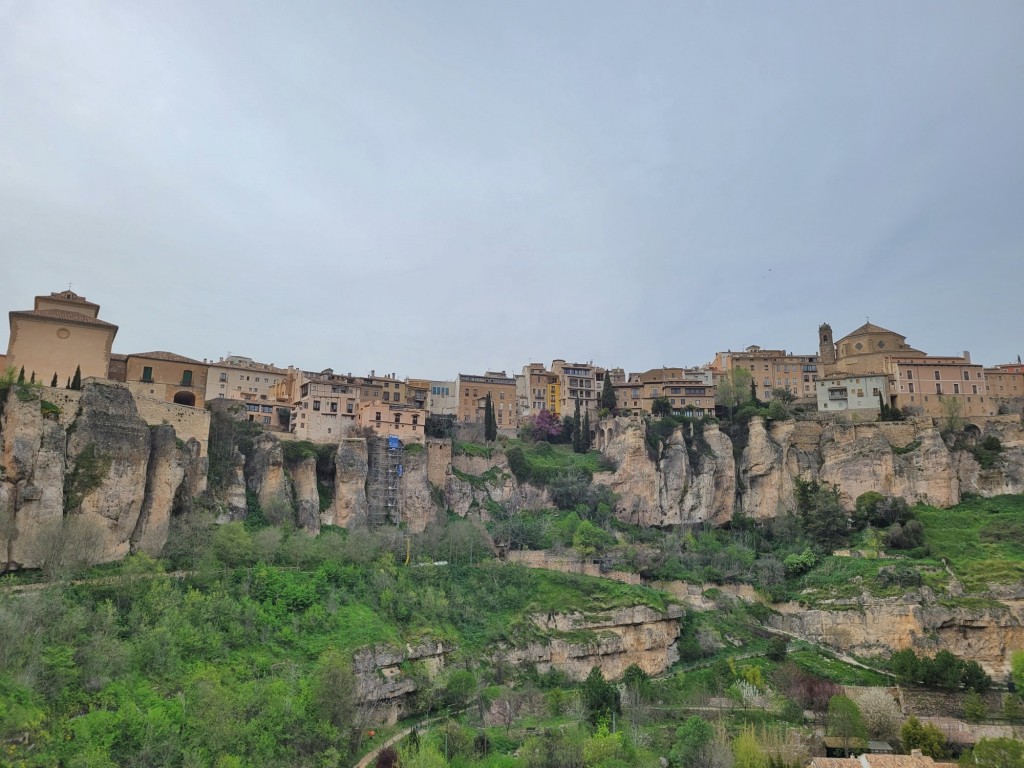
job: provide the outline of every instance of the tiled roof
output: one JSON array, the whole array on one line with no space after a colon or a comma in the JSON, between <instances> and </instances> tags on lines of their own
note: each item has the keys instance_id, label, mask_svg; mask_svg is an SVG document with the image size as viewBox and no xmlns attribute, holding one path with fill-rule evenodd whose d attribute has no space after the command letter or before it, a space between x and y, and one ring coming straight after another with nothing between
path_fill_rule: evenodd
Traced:
<instances>
[{"instance_id":1,"label":"tiled roof","mask_svg":"<svg viewBox=\"0 0 1024 768\"><path fill-rule=\"evenodd\" d=\"M866 762L868 768L938 768L945 764L937 764L931 757L921 756L881 754L867 754L857 758L833 758L817 757L813 758L808 768L864 768Z\"/></svg>"},{"instance_id":2,"label":"tiled roof","mask_svg":"<svg viewBox=\"0 0 1024 768\"><path fill-rule=\"evenodd\" d=\"M902 335L869 322L868 322L843 337L845 339L861 335L883 333L891 334L902 337Z\"/></svg>"},{"instance_id":3,"label":"tiled roof","mask_svg":"<svg viewBox=\"0 0 1024 768\"><path fill-rule=\"evenodd\" d=\"M112 353L109 358L113 361L126 361L128 356L123 354Z\"/></svg>"},{"instance_id":4,"label":"tiled roof","mask_svg":"<svg viewBox=\"0 0 1024 768\"><path fill-rule=\"evenodd\" d=\"M197 360L176 354L164 351L151 351L153 352L137 353L128 354L127 358L143 358L162 361L184 363L196 365L207 365L207 364Z\"/></svg>"},{"instance_id":5,"label":"tiled roof","mask_svg":"<svg viewBox=\"0 0 1024 768\"><path fill-rule=\"evenodd\" d=\"M24 316L38 319L51 320L117 329L118 326L111 323L74 312L63 310L24 310L10 312L10 316Z\"/></svg>"}]
</instances>

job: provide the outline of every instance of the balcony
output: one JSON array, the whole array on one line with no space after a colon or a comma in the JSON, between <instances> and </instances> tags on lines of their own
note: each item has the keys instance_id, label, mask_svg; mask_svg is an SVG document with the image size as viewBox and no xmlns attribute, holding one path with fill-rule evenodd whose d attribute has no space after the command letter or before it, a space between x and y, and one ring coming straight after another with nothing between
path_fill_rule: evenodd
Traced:
<instances>
[{"instance_id":1,"label":"balcony","mask_svg":"<svg viewBox=\"0 0 1024 768\"><path fill-rule=\"evenodd\" d=\"M844 388L840 389L829 389L829 400L833 401L844 400L848 400L848 390Z\"/></svg>"}]
</instances>

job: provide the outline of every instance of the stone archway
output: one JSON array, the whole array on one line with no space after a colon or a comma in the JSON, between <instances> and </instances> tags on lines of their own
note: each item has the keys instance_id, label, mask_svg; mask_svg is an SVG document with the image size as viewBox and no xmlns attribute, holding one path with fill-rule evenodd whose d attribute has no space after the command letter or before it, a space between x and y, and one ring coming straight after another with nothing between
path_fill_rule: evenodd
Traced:
<instances>
[{"instance_id":1,"label":"stone archway","mask_svg":"<svg viewBox=\"0 0 1024 768\"><path fill-rule=\"evenodd\" d=\"M179 391L174 395L173 400L174 404L187 405L185 406L195 407L196 398L194 393L186 391Z\"/></svg>"}]
</instances>

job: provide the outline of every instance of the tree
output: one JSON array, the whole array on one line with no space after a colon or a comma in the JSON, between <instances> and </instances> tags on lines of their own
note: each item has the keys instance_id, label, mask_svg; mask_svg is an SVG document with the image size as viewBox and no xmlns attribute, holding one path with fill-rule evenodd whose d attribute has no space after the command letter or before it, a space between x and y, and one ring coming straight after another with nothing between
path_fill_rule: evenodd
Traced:
<instances>
[{"instance_id":1,"label":"tree","mask_svg":"<svg viewBox=\"0 0 1024 768\"><path fill-rule=\"evenodd\" d=\"M847 696L840 695L830 698L826 723L828 735L840 738L847 756L851 755L855 749L863 748L867 735L867 730L862 717L861 711L855 702Z\"/></svg>"},{"instance_id":2,"label":"tree","mask_svg":"<svg viewBox=\"0 0 1024 768\"><path fill-rule=\"evenodd\" d=\"M962 416L963 405L960 398L952 396L941 396L939 399L943 417L943 432L954 434L963 431L965 422Z\"/></svg>"},{"instance_id":3,"label":"tree","mask_svg":"<svg viewBox=\"0 0 1024 768\"><path fill-rule=\"evenodd\" d=\"M583 701L587 712L588 721L594 725L603 720L610 720L612 715L621 713L619 694L617 688L605 680L599 666L594 666L582 686Z\"/></svg>"},{"instance_id":4,"label":"tree","mask_svg":"<svg viewBox=\"0 0 1024 768\"><path fill-rule=\"evenodd\" d=\"M538 413L529 419L527 425L529 427L530 439L537 441L546 441L553 442L562 435L562 424L550 411L542 410Z\"/></svg>"},{"instance_id":5,"label":"tree","mask_svg":"<svg viewBox=\"0 0 1024 768\"><path fill-rule=\"evenodd\" d=\"M714 738L714 730L712 725L705 720L697 716L691 716L677 729L674 741L669 754L669 758L673 766L695 766L701 764L701 757Z\"/></svg>"},{"instance_id":6,"label":"tree","mask_svg":"<svg viewBox=\"0 0 1024 768\"><path fill-rule=\"evenodd\" d=\"M809 537L828 552L847 543L849 524L847 514L842 505L837 488L814 481L806 482L798 478L795 480L798 511L802 520L804 529Z\"/></svg>"},{"instance_id":7,"label":"tree","mask_svg":"<svg viewBox=\"0 0 1024 768\"><path fill-rule=\"evenodd\" d=\"M484 437L487 442L491 442L495 440L497 436L497 425L491 395L488 391L485 398L484 421Z\"/></svg>"},{"instance_id":8,"label":"tree","mask_svg":"<svg viewBox=\"0 0 1024 768\"><path fill-rule=\"evenodd\" d=\"M591 445L590 428L590 423L589 410L584 414L581 432L582 450L579 452L584 453L590 450Z\"/></svg>"},{"instance_id":9,"label":"tree","mask_svg":"<svg viewBox=\"0 0 1024 768\"><path fill-rule=\"evenodd\" d=\"M1022 704L1020 697L1013 693L1009 693L1004 696L1002 710L1003 717L1012 722L1016 722L1024 720L1024 704Z\"/></svg>"},{"instance_id":10,"label":"tree","mask_svg":"<svg viewBox=\"0 0 1024 768\"><path fill-rule=\"evenodd\" d=\"M573 420L572 445L574 453L584 453L582 434L582 428L581 407L578 397L575 402L575 410Z\"/></svg>"},{"instance_id":11,"label":"tree","mask_svg":"<svg viewBox=\"0 0 1024 768\"><path fill-rule=\"evenodd\" d=\"M733 742L732 749L735 760L733 768L768 768L768 758L761 746L752 727L748 726L741 732Z\"/></svg>"},{"instance_id":12,"label":"tree","mask_svg":"<svg viewBox=\"0 0 1024 768\"><path fill-rule=\"evenodd\" d=\"M731 416L738 406L748 401L750 388L753 384L753 376L746 368L736 368L719 379L716 391L716 401L728 409Z\"/></svg>"},{"instance_id":13,"label":"tree","mask_svg":"<svg viewBox=\"0 0 1024 768\"><path fill-rule=\"evenodd\" d=\"M965 718L970 721L979 721L987 717L988 712L984 701L978 692L972 689L965 696L963 705Z\"/></svg>"},{"instance_id":14,"label":"tree","mask_svg":"<svg viewBox=\"0 0 1024 768\"><path fill-rule=\"evenodd\" d=\"M323 653L318 662L312 683L311 700L315 716L319 719L326 721L340 731L353 728L358 706L358 684L350 659L337 650L331 649ZM349 738L354 734L342 734Z\"/></svg>"},{"instance_id":15,"label":"tree","mask_svg":"<svg viewBox=\"0 0 1024 768\"><path fill-rule=\"evenodd\" d=\"M671 415L672 408L668 398L663 396L655 398L652 402L651 411L654 416L662 417Z\"/></svg>"},{"instance_id":16,"label":"tree","mask_svg":"<svg viewBox=\"0 0 1024 768\"><path fill-rule=\"evenodd\" d=\"M781 662L785 660L788 646L788 640L782 636L773 636L769 642L768 650L765 656L770 660L777 662Z\"/></svg>"},{"instance_id":17,"label":"tree","mask_svg":"<svg viewBox=\"0 0 1024 768\"><path fill-rule=\"evenodd\" d=\"M1024 741L1008 738L982 738L976 744L972 753L961 758L961 764L978 768L1024 768Z\"/></svg>"},{"instance_id":18,"label":"tree","mask_svg":"<svg viewBox=\"0 0 1024 768\"><path fill-rule=\"evenodd\" d=\"M81 383L82 385L80 366L76 366L76 370L71 382L71 390L81 390Z\"/></svg>"},{"instance_id":19,"label":"tree","mask_svg":"<svg viewBox=\"0 0 1024 768\"><path fill-rule=\"evenodd\" d=\"M1013 651L1011 659L1011 679L1019 696L1024 693L1024 650L1019 651Z\"/></svg>"},{"instance_id":20,"label":"tree","mask_svg":"<svg viewBox=\"0 0 1024 768\"><path fill-rule=\"evenodd\" d=\"M578 524L572 538L573 547L578 551L583 558L588 558L601 553L615 541L611 534L587 520L583 520Z\"/></svg>"},{"instance_id":21,"label":"tree","mask_svg":"<svg viewBox=\"0 0 1024 768\"><path fill-rule=\"evenodd\" d=\"M945 758L947 754L947 741L945 735L935 726L931 724L922 725L916 717L912 716L904 724L900 733L900 740L904 751L909 752L914 749L920 749L924 755L937 759Z\"/></svg>"},{"instance_id":22,"label":"tree","mask_svg":"<svg viewBox=\"0 0 1024 768\"><path fill-rule=\"evenodd\" d=\"M24 366L21 366L18 376L17 381L18 384L25 384L25 370Z\"/></svg>"},{"instance_id":23,"label":"tree","mask_svg":"<svg viewBox=\"0 0 1024 768\"><path fill-rule=\"evenodd\" d=\"M869 736L886 740L897 738L903 716L894 698L883 688L870 688L858 697L858 702Z\"/></svg>"},{"instance_id":24,"label":"tree","mask_svg":"<svg viewBox=\"0 0 1024 768\"><path fill-rule=\"evenodd\" d=\"M600 408L605 409L614 416L617 411L617 400L610 374L607 371L604 376L604 382L600 399Z\"/></svg>"},{"instance_id":25,"label":"tree","mask_svg":"<svg viewBox=\"0 0 1024 768\"><path fill-rule=\"evenodd\" d=\"M51 388L57 388L58 386L58 379L57 374L58 373L54 372L50 385Z\"/></svg>"},{"instance_id":26,"label":"tree","mask_svg":"<svg viewBox=\"0 0 1024 768\"><path fill-rule=\"evenodd\" d=\"M35 372L34 369L31 373L29 384L35 384Z\"/></svg>"}]
</instances>

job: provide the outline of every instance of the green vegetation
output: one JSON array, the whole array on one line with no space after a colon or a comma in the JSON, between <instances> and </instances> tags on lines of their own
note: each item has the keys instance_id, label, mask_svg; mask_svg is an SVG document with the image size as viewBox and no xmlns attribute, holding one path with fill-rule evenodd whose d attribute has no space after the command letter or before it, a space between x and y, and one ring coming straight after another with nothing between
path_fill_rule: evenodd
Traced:
<instances>
[{"instance_id":1,"label":"green vegetation","mask_svg":"<svg viewBox=\"0 0 1024 768\"><path fill-rule=\"evenodd\" d=\"M569 473L579 474L589 485L594 472L614 470L599 452L593 451L582 453L574 452L570 446L556 445L542 441L531 443L518 440L510 440L506 452L507 457L511 470L518 480L540 486L549 485Z\"/></svg>"},{"instance_id":2,"label":"green vegetation","mask_svg":"<svg viewBox=\"0 0 1024 768\"><path fill-rule=\"evenodd\" d=\"M914 509L925 528L925 539L933 557L945 561L968 590L981 591L990 583L1012 583L1024 579L1024 538L1006 534L1024 529L1024 496L1000 496L988 499L969 498L957 506L946 510L920 505Z\"/></svg>"}]
</instances>

